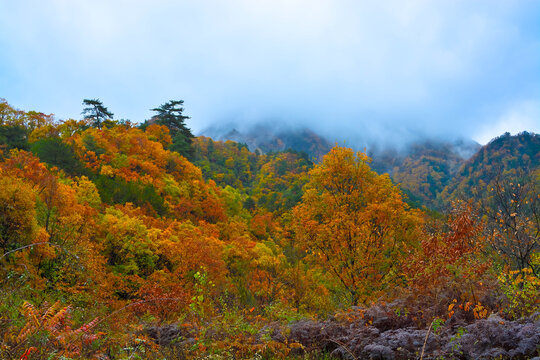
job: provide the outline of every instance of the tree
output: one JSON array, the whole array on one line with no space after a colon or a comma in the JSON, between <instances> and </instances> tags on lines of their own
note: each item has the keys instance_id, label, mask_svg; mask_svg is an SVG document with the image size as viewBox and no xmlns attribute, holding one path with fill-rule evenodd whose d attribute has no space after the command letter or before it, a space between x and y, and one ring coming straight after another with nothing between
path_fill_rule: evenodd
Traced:
<instances>
[{"instance_id":1,"label":"tree","mask_svg":"<svg viewBox=\"0 0 540 360\"><path fill-rule=\"evenodd\" d=\"M192 140L194 136L189 128L185 125L185 121L190 117L183 115L184 108L182 106L184 102L183 100L170 100L170 101L158 107L150 110L158 113L152 118L157 124L166 126L169 130L173 143L170 147L170 149L179 153L189 158L193 155Z\"/></svg>"},{"instance_id":2,"label":"tree","mask_svg":"<svg viewBox=\"0 0 540 360\"><path fill-rule=\"evenodd\" d=\"M180 133L184 135L185 137L190 139L194 137L189 128L185 124L185 120L190 119L190 117L183 115L184 108L182 106L184 102L183 100L171 100L157 108L152 109L150 110L158 113L154 117L156 124L165 125L169 129L171 137L173 138Z\"/></svg>"},{"instance_id":3,"label":"tree","mask_svg":"<svg viewBox=\"0 0 540 360\"><path fill-rule=\"evenodd\" d=\"M0 150L3 149L8 150L16 148L17 149L28 150L29 146L28 141L28 134L27 130L23 127L18 125L0 125Z\"/></svg>"},{"instance_id":4,"label":"tree","mask_svg":"<svg viewBox=\"0 0 540 360\"><path fill-rule=\"evenodd\" d=\"M86 172L83 164L78 160L72 147L65 143L60 138L54 137L49 138L44 138L37 141L31 146L31 151L40 158L41 161L64 170L67 174L78 175L83 174Z\"/></svg>"},{"instance_id":5,"label":"tree","mask_svg":"<svg viewBox=\"0 0 540 360\"><path fill-rule=\"evenodd\" d=\"M491 246L501 257L504 264L515 270L522 270L530 267L536 275L540 275L540 270L534 263L534 255L540 251L540 179L535 179L535 173L522 173L515 178L501 174L495 177L489 188L489 196L482 201L482 210L488 221L488 238Z\"/></svg>"},{"instance_id":6,"label":"tree","mask_svg":"<svg viewBox=\"0 0 540 360\"><path fill-rule=\"evenodd\" d=\"M481 255L485 248L484 225L473 206L471 202L456 201L452 203L452 208L447 216L443 218L432 218L428 221L418 248L410 257L404 267L404 273L407 278L407 287L420 302L439 306L439 311L446 312L448 304L440 299L457 298L468 299L476 303L484 287L483 285L491 259Z\"/></svg>"},{"instance_id":7,"label":"tree","mask_svg":"<svg viewBox=\"0 0 540 360\"><path fill-rule=\"evenodd\" d=\"M35 215L35 194L31 186L25 181L16 177L4 174L0 178L0 251L5 252L29 243L33 240L36 226Z\"/></svg>"},{"instance_id":8,"label":"tree","mask_svg":"<svg viewBox=\"0 0 540 360\"><path fill-rule=\"evenodd\" d=\"M83 119L88 119L93 121L92 126L96 127L100 129L105 121L112 119L114 114L107 109L102 103L99 99L84 99L83 104L87 106L83 110L81 114L85 115Z\"/></svg>"},{"instance_id":9,"label":"tree","mask_svg":"<svg viewBox=\"0 0 540 360\"><path fill-rule=\"evenodd\" d=\"M369 158L363 153L354 153L351 149L335 147L323 158L322 162L309 172L310 179L306 186L302 202L293 209L293 229L298 243L313 261L332 280L334 289L339 296L342 288L353 304L364 303L378 295L391 284L399 279L400 268L414 242L418 238L420 219L418 211L410 210L404 201L398 188L391 183L388 175L378 175L368 166Z\"/></svg>"}]
</instances>

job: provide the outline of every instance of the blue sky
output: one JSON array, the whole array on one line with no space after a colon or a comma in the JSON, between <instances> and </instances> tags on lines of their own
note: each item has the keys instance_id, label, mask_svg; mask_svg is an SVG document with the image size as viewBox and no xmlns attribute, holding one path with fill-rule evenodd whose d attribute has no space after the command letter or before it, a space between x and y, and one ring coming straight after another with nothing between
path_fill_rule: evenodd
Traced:
<instances>
[{"instance_id":1,"label":"blue sky","mask_svg":"<svg viewBox=\"0 0 540 360\"><path fill-rule=\"evenodd\" d=\"M540 133L540 1L455 0L409 1L309 0L208 0L191 1L82 0L0 0L0 95L16 108L54 113L58 119L80 118L83 98L99 98L118 117L138 122L151 117L150 109L171 99L184 99L190 125L197 133L212 124L235 122L245 124L257 121L272 121L308 125L328 135L352 134L394 141L413 136L467 136L483 143L505 132L532 131Z\"/></svg>"}]
</instances>

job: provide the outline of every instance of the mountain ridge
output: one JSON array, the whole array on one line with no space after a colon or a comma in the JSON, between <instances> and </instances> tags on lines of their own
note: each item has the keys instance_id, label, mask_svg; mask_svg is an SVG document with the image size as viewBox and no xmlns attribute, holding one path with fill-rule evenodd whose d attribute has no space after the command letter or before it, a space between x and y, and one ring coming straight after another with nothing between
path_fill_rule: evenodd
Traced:
<instances>
[{"instance_id":1,"label":"mountain ridge","mask_svg":"<svg viewBox=\"0 0 540 360\"><path fill-rule=\"evenodd\" d=\"M474 170L466 170L478 162L477 158L492 158L489 154L498 152L501 148L506 149L494 160L501 171L507 171L524 166L526 162L519 160L503 163L505 156L520 158L520 149L525 151L532 168L538 168L540 148L537 135L533 133L523 132L516 135L504 134L491 140L488 144L482 146L473 140L462 138L448 139L426 138L410 142L404 146L389 147L375 143L352 146L356 150L365 151L372 160L371 167L380 174L388 173L394 182L399 184L412 201L429 207L438 208L445 202L456 198L455 191L465 191L462 177L469 177ZM270 123L261 123L253 126L210 128L204 133L216 140L229 140L246 144L250 151L263 154L284 151L289 149L306 153L313 161L318 162L333 146L328 138L306 127L297 127L290 125L272 127ZM482 179L471 180L475 184ZM482 166L491 166L489 162Z\"/></svg>"}]
</instances>

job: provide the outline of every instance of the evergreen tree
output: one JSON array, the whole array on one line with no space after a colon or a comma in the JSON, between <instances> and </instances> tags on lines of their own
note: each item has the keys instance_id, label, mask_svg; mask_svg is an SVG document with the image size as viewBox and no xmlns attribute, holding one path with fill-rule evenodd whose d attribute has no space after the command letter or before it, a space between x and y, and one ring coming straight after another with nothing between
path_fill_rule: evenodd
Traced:
<instances>
[{"instance_id":1,"label":"evergreen tree","mask_svg":"<svg viewBox=\"0 0 540 360\"><path fill-rule=\"evenodd\" d=\"M96 127L100 129L102 128L104 122L110 119L113 119L114 114L107 109L102 103L99 99L84 99L82 104L86 106L81 114L85 115L83 119L90 119L93 121L92 126Z\"/></svg>"},{"instance_id":2,"label":"evergreen tree","mask_svg":"<svg viewBox=\"0 0 540 360\"><path fill-rule=\"evenodd\" d=\"M189 128L185 124L185 120L189 119L190 117L183 115L184 108L182 106L184 102L183 100L171 100L157 108L150 109L158 114L154 116L155 122L161 125L168 127L172 138L176 137L180 133L189 139L194 137Z\"/></svg>"},{"instance_id":3,"label":"evergreen tree","mask_svg":"<svg viewBox=\"0 0 540 360\"><path fill-rule=\"evenodd\" d=\"M28 131L25 127L18 125L0 125L0 154L2 149L10 150L15 148L25 150L29 150L28 137Z\"/></svg>"},{"instance_id":4,"label":"evergreen tree","mask_svg":"<svg viewBox=\"0 0 540 360\"><path fill-rule=\"evenodd\" d=\"M192 141L194 136L189 128L185 125L185 120L190 118L190 117L183 115L184 108L182 106L184 102L183 100L171 100L157 108L150 109L158 113L152 119L157 124L166 126L169 130L173 143L170 148L172 150L177 152L186 157L191 159L193 154Z\"/></svg>"}]
</instances>

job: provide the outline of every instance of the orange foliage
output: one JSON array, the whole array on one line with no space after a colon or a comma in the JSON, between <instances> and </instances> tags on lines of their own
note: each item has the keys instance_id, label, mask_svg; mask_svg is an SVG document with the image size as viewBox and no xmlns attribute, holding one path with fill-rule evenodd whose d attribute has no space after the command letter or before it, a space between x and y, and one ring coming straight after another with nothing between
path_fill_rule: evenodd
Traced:
<instances>
[{"instance_id":1,"label":"orange foliage","mask_svg":"<svg viewBox=\"0 0 540 360\"><path fill-rule=\"evenodd\" d=\"M160 239L158 253L160 257L167 265L168 270L173 273L177 280L185 283L191 275L192 271L204 268L211 280L216 284L223 283L227 272L225 264L222 258L223 244L216 236L212 228L209 232L205 232L205 226L196 227L189 222L180 223L175 221L170 224L163 232Z\"/></svg>"},{"instance_id":2,"label":"orange foliage","mask_svg":"<svg viewBox=\"0 0 540 360\"><path fill-rule=\"evenodd\" d=\"M310 171L310 180L306 187L302 203L295 208L293 225L299 245L305 250L312 262L328 272L338 286L345 290L353 304L371 299L397 280L397 274L418 234L420 219L416 211L409 210L404 202L398 189L392 184L387 176L379 176L369 168L367 156L361 153L356 154L350 149L335 147L323 158L323 162Z\"/></svg>"},{"instance_id":3,"label":"orange foliage","mask_svg":"<svg viewBox=\"0 0 540 360\"><path fill-rule=\"evenodd\" d=\"M414 255L406 265L405 272L407 276L409 286L420 294L430 294L440 291L441 287L455 287L460 288L458 292L474 298L474 289L481 289L481 278L488 268L489 264L483 260L482 253L484 246L485 240L482 234L483 226L470 204L459 202L454 204L454 208L449 216L447 224L436 224L434 232L425 234L421 243L421 248Z\"/></svg>"},{"instance_id":4,"label":"orange foliage","mask_svg":"<svg viewBox=\"0 0 540 360\"><path fill-rule=\"evenodd\" d=\"M84 162L86 166L96 173L113 178L119 178L129 182L138 181L147 184L153 185L164 200L169 210L173 216L180 219L205 220L213 223L226 220L226 213L219 189L212 180L207 183L202 179L201 170L177 153L166 150L164 146L170 143L170 138L167 127L159 125L150 125L145 132L139 129L120 126L99 130L91 128L79 134L75 134L69 141L74 145L77 154Z\"/></svg>"}]
</instances>

